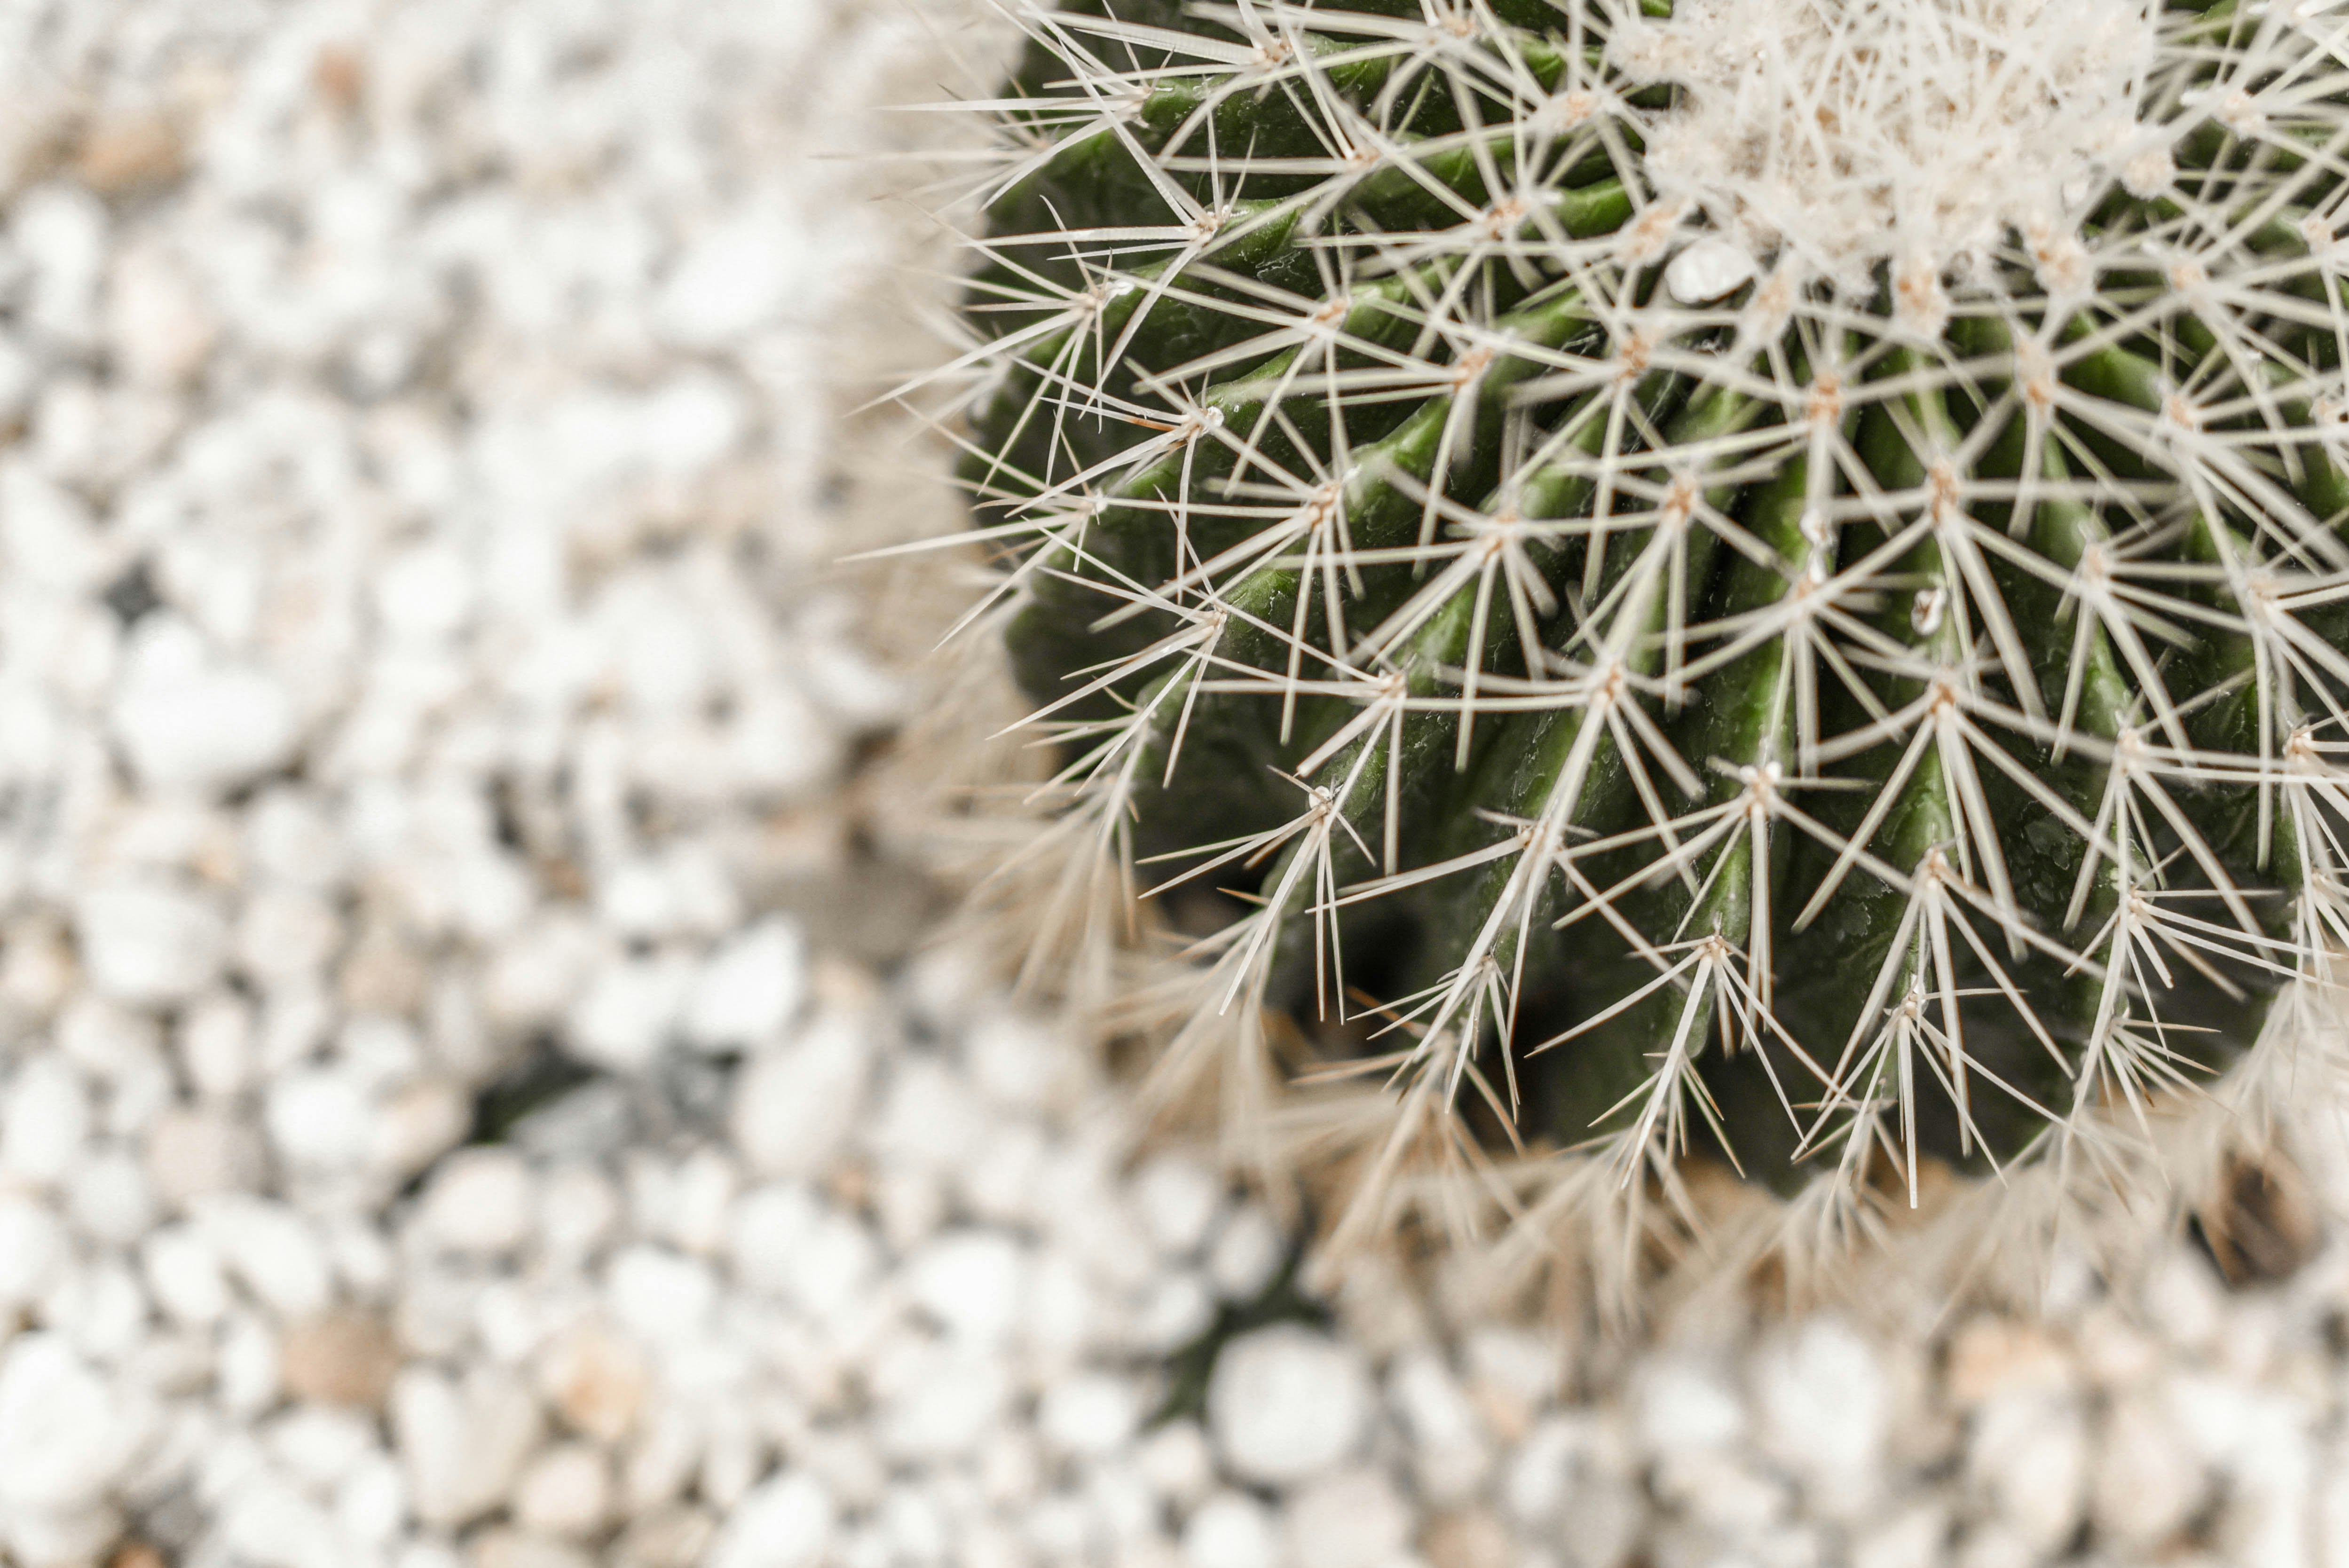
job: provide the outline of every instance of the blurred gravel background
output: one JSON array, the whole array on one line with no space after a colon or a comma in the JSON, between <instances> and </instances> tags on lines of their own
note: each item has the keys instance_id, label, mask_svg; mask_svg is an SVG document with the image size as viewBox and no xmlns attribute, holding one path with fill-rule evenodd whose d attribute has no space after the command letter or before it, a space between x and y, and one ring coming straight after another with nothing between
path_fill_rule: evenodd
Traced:
<instances>
[{"instance_id":1,"label":"blurred gravel background","mask_svg":"<svg viewBox=\"0 0 2349 1568\"><path fill-rule=\"evenodd\" d=\"M955 948L921 943L945 905L867 766L921 704L916 626L843 553L955 526L940 449L863 401L939 347L949 252L905 194L957 123L874 109L986 89L1005 34L961 0L0 0L0 1553L19 1568L635 1568L1108 1564L1108 1568L2002 1568L2058 1562L2349 1565L2349 1256L2321 1224L2349 1184L2319 1170L2237 1289L2188 1241L2125 1292L2063 1274L2048 1321L1693 1317L1634 1356L1485 1320L1368 1270L1329 1303L1299 1295L1271 1214L1183 1151L1140 1147L1092 1057Z\"/></svg>"}]
</instances>

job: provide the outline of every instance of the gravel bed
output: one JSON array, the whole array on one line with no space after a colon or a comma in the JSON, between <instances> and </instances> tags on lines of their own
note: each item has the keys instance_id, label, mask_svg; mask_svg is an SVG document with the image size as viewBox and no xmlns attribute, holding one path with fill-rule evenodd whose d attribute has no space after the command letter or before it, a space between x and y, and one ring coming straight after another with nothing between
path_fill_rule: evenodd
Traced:
<instances>
[{"instance_id":1,"label":"gravel bed","mask_svg":"<svg viewBox=\"0 0 2349 1568\"><path fill-rule=\"evenodd\" d=\"M955 525L938 451L858 403L924 354L951 254L898 192L951 128L872 108L985 88L1003 40L974 5L820 0L0 0L0 1558L21 1568L2004 1568L2057 1562L2349 1565L2349 1256L2320 1218L2349 1210L2349 1177L2320 1161L2272 1277L2235 1289L2189 1239L2124 1289L2059 1270L2044 1318L1686 1312L1639 1346L1604 1346L1483 1313L1367 1265L1326 1298L1305 1294L1275 1212L1181 1149L1143 1141L1096 1056L933 927L945 906L866 766L922 700L902 655L923 642L842 554Z\"/></svg>"}]
</instances>

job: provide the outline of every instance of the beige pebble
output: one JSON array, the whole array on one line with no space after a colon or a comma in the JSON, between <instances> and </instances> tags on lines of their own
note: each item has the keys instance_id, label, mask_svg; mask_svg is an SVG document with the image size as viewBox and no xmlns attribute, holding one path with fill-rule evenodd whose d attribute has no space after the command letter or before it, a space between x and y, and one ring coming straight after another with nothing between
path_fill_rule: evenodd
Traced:
<instances>
[{"instance_id":1,"label":"beige pebble","mask_svg":"<svg viewBox=\"0 0 2349 1568\"><path fill-rule=\"evenodd\" d=\"M160 1114L149 1131L147 1172L159 1196L173 1206L183 1206L205 1196L250 1189L258 1182L263 1168L263 1150L252 1130L219 1111L175 1107Z\"/></svg>"},{"instance_id":2,"label":"beige pebble","mask_svg":"<svg viewBox=\"0 0 2349 1568\"><path fill-rule=\"evenodd\" d=\"M648 1568L688 1568L703 1560L717 1532L717 1522L709 1512L686 1503L672 1503L639 1515L620 1540L616 1561Z\"/></svg>"},{"instance_id":3,"label":"beige pebble","mask_svg":"<svg viewBox=\"0 0 2349 1568\"><path fill-rule=\"evenodd\" d=\"M1519 1560L1516 1547L1505 1525L1490 1511L1480 1509L1464 1509L1442 1513L1428 1524L1422 1535L1421 1551L1433 1568L1509 1568Z\"/></svg>"},{"instance_id":4,"label":"beige pebble","mask_svg":"<svg viewBox=\"0 0 2349 1568\"><path fill-rule=\"evenodd\" d=\"M2160 1366L2159 1344L2129 1322L2125 1315L2111 1303L2100 1303L2083 1315L2075 1335L2085 1374L2095 1386L2107 1390L2133 1386L2149 1377Z\"/></svg>"},{"instance_id":5,"label":"beige pebble","mask_svg":"<svg viewBox=\"0 0 2349 1568\"><path fill-rule=\"evenodd\" d=\"M2059 1391L2070 1387L2075 1373L2070 1356L2045 1330L2018 1320L1988 1315L1975 1317L1960 1329L1950 1344L1946 1377L1947 1397L1953 1405L1970 1408L1996 1395L2031 1389Z\"/></svg>"},{"instance_id":6,"label":"beige pebble","mask_svg":"<svg viewBox=\"0 0 2349 1568\"><path fill-rule=\"evenodd\" d=\"M287 1391L295 1398L338 1405L370 1407L379 1405L399 1365L398 1348L388 1327L378 1317L358 1311L336 1311L301 1324L287 1332L281 1351L282 1373Z\"/></svg>"},{"instance_id":7,"label":"beige pebble","mask_svg":"<svg viewBox=\"0 0 2349 1568\"><path fill-rule=\"evenodd\" d=\"M168 119L153 116L142 116L98 125L84 138L75 161L75 173L93 192L110 197L166 186L178 179L185 168L181 139Z\"/></svg>"},{"instance_id":8,"label":"beige pebble","mask_svg":"<svg viewBox=\"0 0 2349 1568\"><path fill-rule=\"evenodd\" d=\"M346 1010L402 1016L414 1013L422 1002L427 978L423 963L401 940L378 927L362 936L344 959L337 976L340 999Z\"/></svg>"},{"instance_id":9,"label":"beige pebble","mask_svg":"<svg viewBox=\"0 0 2349 1568\"><path fill-rule=\"evenodd\" d=\"M47 1017L65 1003L78 976L73 952L61 928L52 920L34 918L16 921L0 936L0 999L36 1016Z\"/></svg>"},{"instance_id":10,"label":"beige pebble","mask_svg":"<svg viewBox=\"0 0 2349 1568\"><path fill-rule=\"evenodd\" d=\"M616 1442L632 1429L647 1393L647 1375L642 1357L632 1346L598 1323L587 1322L577 1325L558 1337L546 1350L541 1363L542 1386L554 1407L572 1428L605 1442Z\"/></svg>"},{"instance_id":11,"label":"beige pebble","mask_svg":"<svg viewBox=\"0 0 2349 1568\"><path fill-rule=\"evenodd\" d=\"M421 1171L463 1139L471 1127L473 1107L460 1086L446 1078L418 1078L401 1088L378 1108L374 1125L372 1155L377 1167L405 1179Z\"/></svg>"},{"instance_id":12,"label":"beige pebble","mask_svg":"<svg viewBox=\"0 0 2349 1568\"><path fill-rule=\"evenodd\" d=\"M366 89L365 68L358 56L347 48L328 47L321 50L313 67L313 81L321 98L338 112L352 113L360 107Z\"/></svg>"},{"instance_id":13,"label":"beige pebble","mask_svg":"<svg viewBox=\"0 0 2349 1568\"><path fill-rule=\"evenodd\" d=\"M468 1556L471 1568L588 1568L588 1559L573 1547L515 1530L500 1528L488 1531L473 1540Z\"/></svg>"}]
</instances>

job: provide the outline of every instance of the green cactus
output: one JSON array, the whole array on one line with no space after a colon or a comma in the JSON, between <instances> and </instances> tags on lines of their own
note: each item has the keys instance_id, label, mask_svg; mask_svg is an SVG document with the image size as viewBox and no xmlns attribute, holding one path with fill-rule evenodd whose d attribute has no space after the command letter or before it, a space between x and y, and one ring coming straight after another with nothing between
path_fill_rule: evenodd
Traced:
<instances>
[{"instance_id":1,"label":"green cactus","mask_svg":"<svg viewBox=\"0 0 2349 1568\"><path fill-rule=\"evenodd\" d=\"M1705 1151L1833 1216L1917 1196L1920 1160L1988 1171L2033 1161L2114 1169L2259 1040L2270 997L2325 973L2342 936L2340 749L2349 662L2349 481L2340 463L2349 323L2333 232L2349 219L2349 81L2337 14L2302 0L1096 0L1032 14L977 244L962 473L1001 567L994 622L1061 770L1047 798L1081 859L1061 895L1216 886L1243 902L1194 953L1213 982L1182 1040L1263 1051L1257 1010L1274 1008L1389 1109L1365 1144L1545 1149L1591 1191L1639 1196Z\"/></svg>"}]
</instances>

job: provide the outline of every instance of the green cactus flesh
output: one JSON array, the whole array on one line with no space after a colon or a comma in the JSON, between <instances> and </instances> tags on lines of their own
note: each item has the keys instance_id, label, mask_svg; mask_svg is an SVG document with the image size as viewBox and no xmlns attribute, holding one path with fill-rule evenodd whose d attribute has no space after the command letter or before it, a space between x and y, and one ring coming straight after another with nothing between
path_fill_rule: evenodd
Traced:
<instances>
[{"instance_id":1,"label":"green cactus flesh","mask_svg":"<svg viewBox=\"0 0 2349 1568\"><path fill-rule=\"evenodd\" d=\"M1203 952L1328 1049L1375 1059L1390 1086L1429 1080L1480 1132L1596 1148L1634 1170L1705 1148L1785 1188L1815 1168L1912 1187L1920 1154L1988 1169L2195 1092L2249 1046L2277 988L2323 968L2338 930L2341 696L2349 686L2349 490L2334 446L2349 320L2333 257L2349 138L2342 66L2292 6L1753 0L1741 43L1731 7L1564 0L1230 5L1120 0L1033 15L966 313L977 343L963 475L1004 569L1008 651L1060 759L1062 809L1092 815L1143 885L1225 889L1237 923Z\"/></svg>"}]
</instances>

